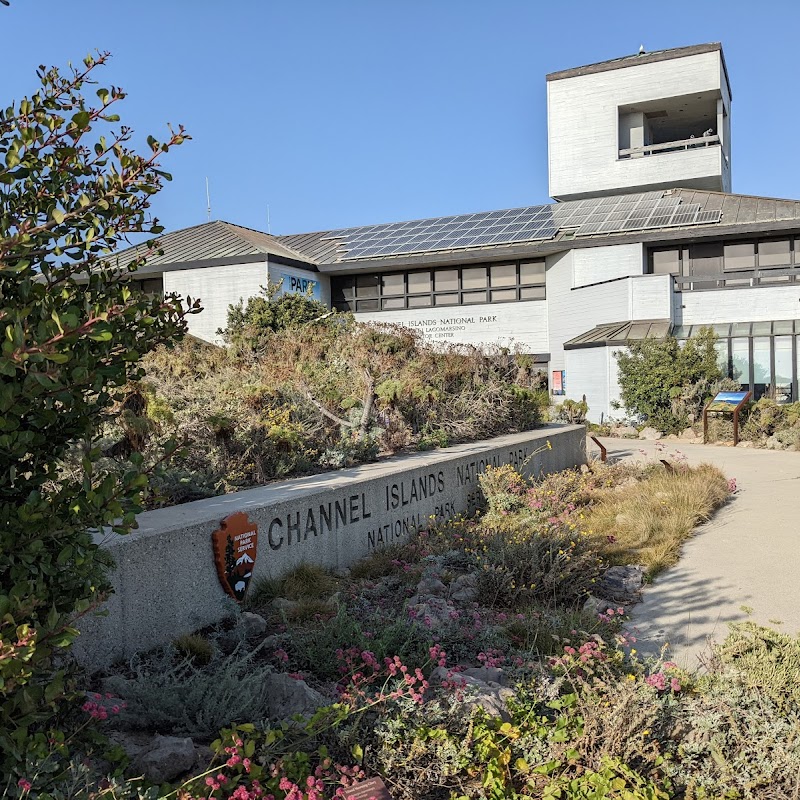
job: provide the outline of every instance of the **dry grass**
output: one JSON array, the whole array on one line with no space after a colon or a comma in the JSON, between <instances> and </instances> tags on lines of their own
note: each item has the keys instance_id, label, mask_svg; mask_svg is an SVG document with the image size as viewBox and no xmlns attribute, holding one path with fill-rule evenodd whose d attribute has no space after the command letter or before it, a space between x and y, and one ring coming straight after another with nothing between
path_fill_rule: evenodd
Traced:
<instances>
[{"instance_id":1,"label":"dry grass","mask_svg":"<svg viewBox=\"0 0 800 800\"><path fill-rule=\"evenodd\" d=\"M728 483L724 474L714 466L705 464L694 468L684 467L673 473L663 469L655 470L646 480L627 483L606 491L587 515L586 528L596 540L604 556L614 563L643 564L651 576L676 563L683 543L692 533L695 527L709 518L715 510L725 502L729 495Z\"/></svg>"},{"instance_id":2,"label":"dry grass","mask_svg":"<svg viewBox=\"0 0 800 800\"><path fill-rule=\"evenodd\" d=\"M303 563L293 569L280 578L257 578L247 596L247 608L262 608L278 597L301 601L321 601L330 597L338 589L338 581L329 570L314 564Z\"/></svg>"}]
</instances>

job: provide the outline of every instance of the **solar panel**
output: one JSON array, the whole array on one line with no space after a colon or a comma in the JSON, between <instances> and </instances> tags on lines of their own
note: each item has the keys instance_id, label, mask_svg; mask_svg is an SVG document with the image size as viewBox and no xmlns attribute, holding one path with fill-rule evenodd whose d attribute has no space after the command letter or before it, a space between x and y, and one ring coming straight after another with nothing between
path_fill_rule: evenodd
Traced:
<instances>
[{"instance_id":1,"label":"solar panel","mask_svg":"<svg viewBox=\"0 0 800 800\"><path fill-rule=\"evenodd\" d=\"M493 244L549 240L565 228L570 228L577 237L615 232L720 222L721 211L701 211L698 204L683 203L680 196L653 191L639 194L585 199L554 204L369 226L331 231L323 240L339 240L341 260L348 260L461 248L485 246Z\"/></svg>"}]
</instances>

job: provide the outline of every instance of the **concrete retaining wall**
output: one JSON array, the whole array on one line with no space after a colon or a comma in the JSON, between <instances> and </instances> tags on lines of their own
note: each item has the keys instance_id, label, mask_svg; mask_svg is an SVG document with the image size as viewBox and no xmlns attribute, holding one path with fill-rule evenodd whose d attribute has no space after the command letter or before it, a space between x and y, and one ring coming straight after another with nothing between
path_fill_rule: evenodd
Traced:
<instances>
[{"instance_id":1,"label":"concrete retaining wall","mask_svg":"<svg viewBox=\"0 0 800 800\"><path fill-rule=\"evenodd\" d=\"M538 475L576 466L586 461L584 426L549 425L537 430L423 453L394 457L379 463L272 484L264 487L143 513L138 518L139 528L127 536L109 535L102 541L117 563L112 579L116 592L105 605L106 616L81 620L82 633L72 651L88 668L99 668L168 642L178 636L221 620L230 613L233 601L224 592L217 578L210 537L228 515L244 511L259 528L259 543L252 578L275 577L306 561L335 569L348 566L376 548L404 541L415 528L426 525L431 515L441 520L475 509L480 500L478 476L490 463L523 465L527 475ZM553 449L535 453L549 441Z\"/></svg>"}]
</instances>

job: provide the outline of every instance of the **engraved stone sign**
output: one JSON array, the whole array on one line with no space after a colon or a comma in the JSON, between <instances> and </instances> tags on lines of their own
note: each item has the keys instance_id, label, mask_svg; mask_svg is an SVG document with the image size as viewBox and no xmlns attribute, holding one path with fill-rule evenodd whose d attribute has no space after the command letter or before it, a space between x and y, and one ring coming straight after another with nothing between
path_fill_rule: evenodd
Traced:
<instances>
[{"instance_id":1,"label":"engraved stone sign","mask_svg":"<svg viewBox=\"0 0 800 800\"><path fill-rule=\"evenodd\" d=\"M212 544L217 571L220 582L226 593L239 602L243 601L252 578L253 570L257 554L258 528L244 512L238 512L223 519L220 528L212 533Z\"/></svg>"}]
</instances>

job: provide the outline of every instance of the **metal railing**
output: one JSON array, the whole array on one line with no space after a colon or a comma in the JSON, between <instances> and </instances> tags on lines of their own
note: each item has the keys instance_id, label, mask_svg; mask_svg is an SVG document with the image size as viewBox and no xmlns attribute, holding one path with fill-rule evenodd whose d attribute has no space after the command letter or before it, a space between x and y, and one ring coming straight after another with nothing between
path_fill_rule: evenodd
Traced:
<instances>
[{"instance_id":1,"label":"metal railing","mask_svg":"<svg viewBox=\"0 0 800 800\"><path fill-rule=\"evenodd\" d=\"M800 282L800 266L786 266L781 267L719 272L695 275L674 275L675 287L679 290L705 290L722 288L743 287L764 285L787 284Z\"/></svg>"},{"instance_id":2,"label":"metal railing","mask_svg":"<svg viewBox=\"0 0 800 800\"><path fill-rule=\"evenodd\" d=\"M648 145L640 147L627 148L619 150L619 159L630 158L634 156L648 156L654 154L666 152L686 150L720 144L720 139L719 135L709 135L658 144Z\"/></svg>"}]
</instances>

